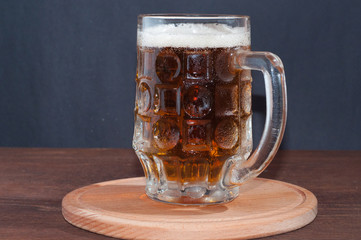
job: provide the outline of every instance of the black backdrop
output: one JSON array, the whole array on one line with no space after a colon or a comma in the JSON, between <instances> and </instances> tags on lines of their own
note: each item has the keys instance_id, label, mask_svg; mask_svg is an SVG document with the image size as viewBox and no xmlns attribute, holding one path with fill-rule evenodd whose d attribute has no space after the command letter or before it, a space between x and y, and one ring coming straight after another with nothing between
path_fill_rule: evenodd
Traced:
<instances>
[{"instance_id":1,"label":"black backdrop","mask_svg":"<svg viewBox=\"0 0 361 240\"><path fill-rule=\"evenodd\" d=\"M257 50L267 50L275 53L281 57L285 65L288 88L289 102L288 124L282 148L287 149L361 149L361 14L361 1L308 1L268 0L248 1L226 0L219 1L195 0L172 1L146 0L66 0L62 1L42 0L1 0L0 5L0 146L49 147L131 147L135 87L136 45L136 35L137 15L143 13L219 13L251 15L252 35L252 49ZM264 93L262 77L259 73L254 73L254 130L257 141L263 128L264 114Z\"/></svg>"}]
</instances>

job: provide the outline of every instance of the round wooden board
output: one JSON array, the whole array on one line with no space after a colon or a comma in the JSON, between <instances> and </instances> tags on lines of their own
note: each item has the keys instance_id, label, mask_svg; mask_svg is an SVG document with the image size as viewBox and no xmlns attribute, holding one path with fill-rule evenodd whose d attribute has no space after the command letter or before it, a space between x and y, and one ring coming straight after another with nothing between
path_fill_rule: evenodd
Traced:
<instances>
[{"instance_id":1,"label":"round wooden board","mask_svg":"<svg viewBox=\"0 0 361 240\"><path fill-rule=\"evenodd\" d=\"M310 191L295 185L273 180L257 178L248 182L241 187L240 194L234 201L226 204L202 206L184 206L162 203L149 199L145 193L145 178L129 178L90 185L73 191L65 196L62 203L62 210L64 218L70 223L78 227L97 233L117 238L132 239L239 239L246 239L273 235L288 232L302 227L313 221L317 213L317 199Z\"/></svg>"}]
</instances>

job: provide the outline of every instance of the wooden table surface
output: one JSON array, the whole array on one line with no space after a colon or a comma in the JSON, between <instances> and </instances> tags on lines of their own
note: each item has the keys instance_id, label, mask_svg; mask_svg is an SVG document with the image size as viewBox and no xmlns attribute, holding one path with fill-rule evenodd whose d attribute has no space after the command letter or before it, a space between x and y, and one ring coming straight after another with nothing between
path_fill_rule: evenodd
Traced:
<instances>
[{"instance_id":1,"label":"wooden table surface","mask_svg":"<svg viewBox=\"0 0 361 240\"><path fill-rule=\"evenodd\" d=\"M137 158L131 149L94 149L0 148L0 239L96 239L113 239L76 228L65 221L61 213L61 201L65 194L79 187L102 181L131 177L142 176L143 172ZM301 229L288 233L263 239L338 239L361 239L361 151L280 151L261 177L281 180L301 186L313 192L318 199L318 214L314 222Z\"/></svg>"}]
</instances>

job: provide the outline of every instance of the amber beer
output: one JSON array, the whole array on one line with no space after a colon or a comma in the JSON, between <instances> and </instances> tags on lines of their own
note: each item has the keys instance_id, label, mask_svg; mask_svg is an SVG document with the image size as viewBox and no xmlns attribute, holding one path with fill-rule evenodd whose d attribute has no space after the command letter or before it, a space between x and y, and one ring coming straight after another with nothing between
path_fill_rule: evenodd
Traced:
<instances>
[{"instance_id":1,"label":"amber beer","mask_svg":"<svg viewBox=\"0 0 361 240\"><path fill-rule=\"evenodd\" d=\"M174 188L186 191L196 186L195 196L200 194L199 188L204 188L204 192L219 185L222 168L227 159L237 156L248 157L252 148L251 121L251 77L249 71L231 68L232 54L239 49L249 49L250 45L222 46L208 46L200 44L193 46L191 41L188 46L178 46L171 41L167 44L144 44L138 41L138 61L136 85L135 127L133 145L142 163L148 178L153 178L148 182L155 182L147 187L148 194L159 191L157 182L167 183L168 188ZM191 198L193 193L187 193Z\"/></svg>"}]
</instances>

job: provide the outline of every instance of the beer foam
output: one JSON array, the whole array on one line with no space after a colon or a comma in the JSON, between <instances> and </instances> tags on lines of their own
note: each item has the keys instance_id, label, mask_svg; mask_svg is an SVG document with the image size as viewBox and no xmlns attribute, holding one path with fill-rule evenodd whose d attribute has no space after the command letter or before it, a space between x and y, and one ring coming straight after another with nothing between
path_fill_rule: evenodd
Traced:
<instances>
[{"instance_id":1,"label":"beer foam","mask_svg":"<svg viewBox=\"0 0 361 240\"><path fill-rule=\"evenodd\" d=\"M180 24L165 24L146 28L142 30L138 31L138 45L146 47L174 47L203 48L218 48L225 47L246 46L250 46L250 32L244 27L233 27L223 24L197 24L184 23Z\"/></svg>"}]
</instances>

